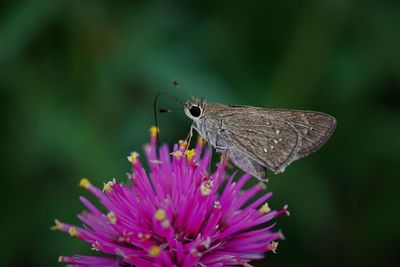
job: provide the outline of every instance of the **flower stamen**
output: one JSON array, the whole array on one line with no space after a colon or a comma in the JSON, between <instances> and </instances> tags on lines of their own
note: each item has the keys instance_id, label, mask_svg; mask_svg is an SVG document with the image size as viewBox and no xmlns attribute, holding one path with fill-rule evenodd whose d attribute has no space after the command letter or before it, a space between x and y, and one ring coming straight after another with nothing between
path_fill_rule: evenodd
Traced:
<instances>
[{"instance_id":1,"label":"flower stamen","mask_svg":"<svg viewBox=\"0 0 400 267\"><path fill-rule=\"evenodd\" d=\"M269 206L268 202L265 202L260 209L261 212L265 214L270 212L271 210Z\"/></svg>"},{"instance_id":2,"label":"flower stamen","mask_svg":"<svg viewBox=\"0 0 400 267\"><path fill-rule=\"evenodd\" d=\"M165 219L166 217L166 213L164 209L159 209L155 212L154 216L156 220L161 221Z\"/></svg>"},{"instance_id":3,"label":"flower stamen","mask_svg":"<svg viewBox=\"0 0 400 267\"><path fill-rule=\"evenodd\" d=\"M207 196L211 194L212 190L212 182L211 180L207 180L203 182L202 182L200 186L200 191L203 196Z\"/></svg>"},{"instance_id":4,"label":"flower stamen","mask_svg":"<svg viewBox=\"0 0 400 267\"><path fill-rule=\"evenodd\" d=\"M166 219L162 221L161 226L165 229L170 227L170 225L171 225L169 220L167 219Z\"/></svg>"},{"instance_id":5,"label":"flower stamen","mask_svg":"<svg viewBox=\"0 0 400 267\"><path fill-rule=\"evenodd\" d=\"M96 240L96 241L92 243L92 245L91 249L95 251L99 251L101 246L99 242Z\"/></svg>"},{"instance_id":6,"label":"flower stamen","mask_svg":"<svg viewBox=\"0 0 400 267\"><path fill-rule=\"evenodd\" d=\"M87 189L90 185L91 187L91 184L88 178L82 178L79 183L79 187L80 186Z\"/></svg>"},{"instance_id":7,"label":"flower stamen","mask_svg":"<svg viewBox=\"0 0 400 267\"><path fill-rule=\"evenodd\" d=\"M278 210L277 215L278 216L284 214L288 216L290 216L290 212L288 210L288 205L284 205L284 207L282 209Z\"/></svg>"},{"instance_id":8,"label":"flower stamen","mask_svg":"<svg viewBox=\"0 0 400 267\"><path fill-rule=\"evenodd\" d=\"M137 162L139 155L137 152L133 152L129 155L131 156L127 156L128 161L132 163L133 164L135 164Z\"/></svg>"},{"instance_id":9,"label":"flower stamen","mask_svg":"<svg viewBox=\"0 0 400 267\"><path fill-rule=\"evenodd\" d=\"M183 156L183 152L179 150L172 152L171 155L176 158L181 158Z\"/></svg>"},{"instance_id":10,"label":"flower stamen","mask_svg":"<svg viewBox=\"0 0 400 267\"><path fill-rule=\"evenodd\" d=\"M196 249L198 248L193 248L190 250L191 254L195 257L198 257L199 258L203 256L203 253L200 252Z\"/></svg>"},{"instance_id":11,"label":"flower stamen","mask_svg":"<svg viewBox=\"0 0 400 267\"><path fill-rule=\"evenodd\" d=\"M140 240L140 241L144 242L145 241L150 240L151 236L151 234L148 234L138 233L138 235L137 235Z\"/></svg>"},{"instance_id":12,"label":"flower stamen","mask_svg":"<svg viewBox=\"0 0 400 267\"><path fill-rule=\"evenodd\" d=\"M114 188L112 187L116 184L116 180L114 177L113 180L106 183L104 183L103 190L101 191L106 192L107 192L107 193L111 191Z\"/></svg>"},{"instance_id":13,"label":"flower stamen","mask_svg":"<svg viewBox=\"0 0 400 267\"><path fill-rule=\"evenodd\" d=\"M76 227L72 226L71 226L68 231L68 232L70 235L70 236L74 237L78 235L79 233L79 232Z\"/></svg>"},{"instance_id":14,"label":"flower stamen","mask_svg":"<svg viewBox=\"0 0 400 267\"><path fill-rule=\"evenodd\" d=\"M130 243L132 234L132 232L128 232L124 229L122 233L122 237L121 235L118 239L119 242L123 242ZM138 237L140 238L139 235L138 233Z\"/></svg>"},{"instance_id":15,"label":"flower stamen","mask_svg":"<svg viewBox=\"0 0 400 267\"><path fill-rule=\"evenodd\" d=\"M151 137L156 137L160 130L158 127L152 126L149 130Z\"/></svg>"},{"instance_id":16,"label":"flower stamen","mask_svg":"<svg viewBox=\"0 0 400 267\"><path fill-rule=\"evenodd\" d=\"M191 150L185 150L184 154L185 154L188 161L192 161L193 157L197 154L196 153L194 149L189 149Z\"/></svg>"},{"instance_id":17,"label":"flower stamen","mask_svg":"<svg viewBox=\"0 0 400 267\"><path fill-rule=\"evenodd\" d=\"M286 215L289 216L290 216L290 213L288 209L288 205L286 205L288 204L284 205L283 209L284 209Z\"/></svg>"},{"instance_id":18,"label":"flower stamen","mask_svg":"<svg viewBox=\"0 0 400 267\"><path fill-rule=\"evenodd\" d=\"M55 225L50 228L52 230L62 230L63 224L60 220L56 219L55 220Z\"/></svg>"},{"instance_id":19,"label":"flower stamen","mask_svg":"<svg viewBox=\"0 0 400 267\"><path fill-rule=\"evenodd\" d=\"M115 224L117 219L117 218L114 212L111 211L107 213L107 217L109 220L111 224Z\"/></svg>"},{"instance_id":20,"label":"flower stamen","mask_svg":"<svg viewBox=\"0 0 400 267\"><path fill-rule=\"evenodd\" d=\"M188 144L186 140L179 140L178 143L180 149L182 149L182 150L187 148Z\"/></svg>"},{"instance_id":21,"label":"flower stamen","mask_svg":"<svg viewBox=\"0 0 400 267\"><path fill-rule=\"evenodd\" d=\"M221 205L220 201L216 200L218 201L214 201L214 203L213 207L216 209L221 209Z\"/></svg>"},{"instance_id":22,"label":"flower stamen","mask_svg":"<svg viewBox=\"0 0 400 267\"><path fill-rule=\"evenodd\" d=\"M269 250L271 251L275 254L278 252L276 251L279 243L279 242L272 241L268 246Z\"/></svg>"},{"instance_id":23,"label":"flower stamen","mask_svg":"<svg viewBox=\"0 0 400 267\"><path fill-rule=\"evenodd\" d=\"M160 246L155 245L151 246L151 247L149 251L149 255L153 257L158 256L161 252L161 248L159 247Z\"/></svg>"}]
</instances>

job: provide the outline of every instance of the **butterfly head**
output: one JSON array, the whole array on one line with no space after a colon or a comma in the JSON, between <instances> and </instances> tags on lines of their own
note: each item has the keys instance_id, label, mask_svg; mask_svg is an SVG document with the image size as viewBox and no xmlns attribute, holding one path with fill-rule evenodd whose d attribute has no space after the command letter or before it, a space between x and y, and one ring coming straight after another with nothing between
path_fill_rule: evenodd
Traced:
<instances>
[{"instance_id":1,"label":"butterfly head","mask_svg":"<svg viewBox=\"0 0 400 267\"><path fill-rule=\"evenodd\" d=\"M187 116L194 121L196 121L200 119L203 115L204 108L205 104L205 101L206 100L197 98L186 102L184 107L184 111Z\"/></svg>"}]
</instances>

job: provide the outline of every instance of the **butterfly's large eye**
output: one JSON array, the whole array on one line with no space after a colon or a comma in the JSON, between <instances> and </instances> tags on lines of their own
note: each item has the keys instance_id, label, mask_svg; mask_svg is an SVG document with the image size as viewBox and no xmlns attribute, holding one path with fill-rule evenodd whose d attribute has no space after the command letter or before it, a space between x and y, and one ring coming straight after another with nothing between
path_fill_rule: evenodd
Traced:
<instances>
[{"instance_id":1,"label":"butterfly's large eye","mask_svg":"<svg viewBox=\"0 0 400 267\"><path fill-rule=\"evenodd\" d=\"M200 117L201 113L201 109L197 106L192 106L189 111L190 111L190 113L193 117L198 118L196 117Z\"/></svg>"}]
</instances>

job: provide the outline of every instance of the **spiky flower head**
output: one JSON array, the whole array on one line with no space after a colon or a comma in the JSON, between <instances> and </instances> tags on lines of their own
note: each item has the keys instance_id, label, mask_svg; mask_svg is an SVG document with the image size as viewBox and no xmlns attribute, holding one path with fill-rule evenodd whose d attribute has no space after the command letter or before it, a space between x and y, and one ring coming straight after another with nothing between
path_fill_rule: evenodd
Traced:
<instances>
[{"instance_id":1,"label":"spiky flower head","mask_svg":"<svg viewBox=\"0 0 400 267\"><path fill-rule=\"evenodd\" d=\"M81 180L80 185L85 188L97 198L108 212L104 213L84 197L79 198L88 210L77 216L83 223L82 227L70 225L57 220L53 229L68 233L91 244L92 250L99 252L100 256L60 256L59 261L74 266L219 266L241 265L250 266L249 261L263 258L266 251L276 252L277 241L282 238L281 233L272 231L274 224L267 224L274 218L287 212L286 208L279 210L271 210L267 202L272 193L263 193L256 201L251 200L265 188L261 183L244 190L243 187L251 177L247 173L235 180L235 174L226 179L227 159L221 159L213 173L209 174L210 151L203 148L203 141L199 139L195 148L189 150L185 142L175 145L172 154L165 144L157 152L156 139L158 129L151 127L151 143L145 146L145 153L150 170L148 174L143 167L138 153L133 152L128 158L132 165L132 172L129 176L129 183L125 185L119 183L114 179L104 185L102 190L93 185L85 178Z\"/></svg>"}]
</instances>

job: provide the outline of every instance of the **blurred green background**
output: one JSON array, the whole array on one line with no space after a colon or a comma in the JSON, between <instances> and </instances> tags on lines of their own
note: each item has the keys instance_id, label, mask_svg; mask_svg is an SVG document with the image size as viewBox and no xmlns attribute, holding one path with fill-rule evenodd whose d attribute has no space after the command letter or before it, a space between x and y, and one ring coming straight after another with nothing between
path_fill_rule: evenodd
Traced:
<instances>
[{"instance_id":1,"label":"blurred green background","mask_svg":"<svg viewBox=\"0 0 400 267\"><path fill-rule=\"evenodd\" d=\"M184 92L172 87L171 80L178 80L189 95L204 97L213 102L259 106L317 110L331 114L339 120L337 130L329 142L318 152L291 165L282 175L270 175L269 189L274 192L272 206L290 205L291 217L279 217L277 228L283 230L287 240L280 243L277 255L268 254L265 261L253 262L258 266L400 266L400 192L399 165L400 131L400 1L325 0L321 1L198 1L2 1L0 5L0 96L2 175L2 207L0 225L3 233L0 242L1 266L59 266L57 256L91 251L89 245L63 234L48 230L55 218L74 223L78 222L75 215L84 208L77 198L86 192L76 186L81 177L88 177L98 186L116 176L124 181L126 172L130 170L126 157L133 150L141 151L143 143L148 142L148 128L153 122L153 100L156 92L169 92L182 99L188 98ZM161 140L170 144L186 136L191 121L180 111L160 115ZM178 106L173 100L165 97L160 102L165 109Z\"/></svg>"}]
</instances>

